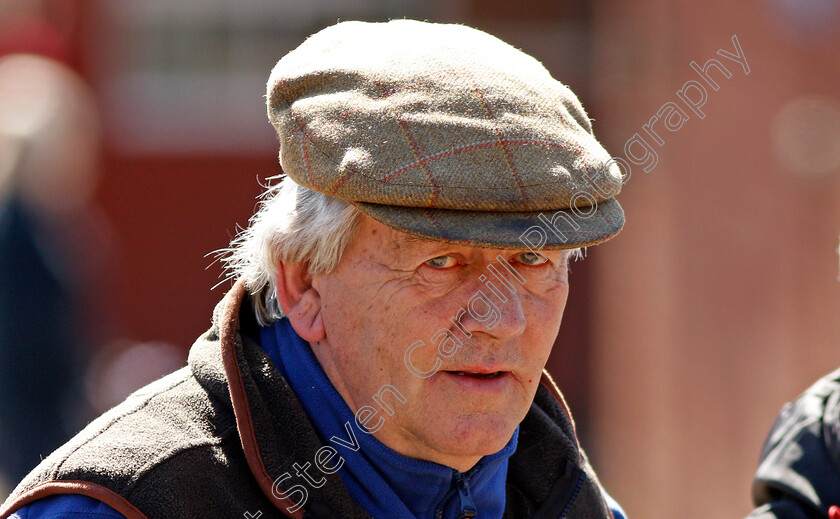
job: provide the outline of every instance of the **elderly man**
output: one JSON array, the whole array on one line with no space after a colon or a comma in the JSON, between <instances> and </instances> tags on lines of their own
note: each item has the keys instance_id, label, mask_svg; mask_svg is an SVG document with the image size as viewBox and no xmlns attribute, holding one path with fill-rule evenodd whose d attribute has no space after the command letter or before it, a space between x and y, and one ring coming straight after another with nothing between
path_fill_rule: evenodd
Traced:
<instances>
[{"instance_id":1,"label":"elderly man","mask_svg":"<svg viewBox=\"0 0 840 519\"><path fill-rule=\"evenodd\" d=\"M592 135L590 122L576 97L533 59L493 37L468 27L401 20L376 24L344 22L319 32L278 62L270 77L267 94L268 115L280 138L280 162L287 177L272 187L248 229L234 241L227 259L237 283L216 308L212 327L191 349L188 366L135 393L41 463L6 501L0 517L58 517L61 512L90 517L524 518L528 517L611 518L623 514L602 488L579 445L569 410L544 368L561 321L569 287L567 262L578 248L605 241L620 231L625 217L614 197L623 181L611 159Z\"/></svg>"}]
</instances>

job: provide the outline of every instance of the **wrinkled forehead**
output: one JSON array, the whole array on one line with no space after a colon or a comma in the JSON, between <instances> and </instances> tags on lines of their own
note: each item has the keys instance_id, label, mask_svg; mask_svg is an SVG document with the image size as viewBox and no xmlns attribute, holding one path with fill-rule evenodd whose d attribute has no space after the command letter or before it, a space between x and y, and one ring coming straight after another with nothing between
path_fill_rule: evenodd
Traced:
<instances>
[{"instance_id":1,"label":"wrinkled forehead","mask_svg":"<svg viewBox=\"0 0 840 519\"><path fill-rule=\"evenodd\" d=\"M356 242L367 242L377 244L384 251L396 255L423 254L439 250L452 249L452 245L445 242L429 240L408 234L381 223L363 214L351 243Z\"/></svg>"},{"instance_id":2,"label":"wrinkled forehead","mask_svg":"<svg viewBox=\"0 0 840 519\"><path fill-rule=\"evenodd\" d=\"M379 246L385 256L395 261L402 260L410 260L419 257L430 257L436 254L459 253L469 256L478 255L486 255L494 258L497 254L510 255L531 251L526 248L520 250L492 249L484 247L474 247L462 244L455 244L442 241L429 240L402 232L363 215L352 241ZM564 250L544 251L545 256L558 259L569 252Z\"/></svg>"}]
</instances>

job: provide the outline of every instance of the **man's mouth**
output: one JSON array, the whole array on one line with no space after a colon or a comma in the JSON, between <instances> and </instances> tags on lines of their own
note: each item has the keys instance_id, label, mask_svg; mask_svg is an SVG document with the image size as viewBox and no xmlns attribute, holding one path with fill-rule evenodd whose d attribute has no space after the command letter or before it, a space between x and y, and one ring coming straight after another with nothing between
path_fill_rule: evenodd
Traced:
<instances>
[{"instance_id":1,"label":"man's mouth","mask_svg":"<svg viewBox=\"0 0 840 519\"><path fill-rule=\"evenodd\" d=\"M480 379L491 379L497 377L507 372L500 371L490 372L457 371L446 371L449 373L460 376L465 376L472 377Z\"/></svg>"},{"instance_id":2,"label":"man's mouth","mask_svg":"<svg viewBox=\"0 0 840 519\"><path fill-rule=\"evenodd\" d=\"M487 367L472 366L470 367L463 366L467 369L455 370L446 370L442 372L443 378L458 387L460 391L464 391L470 394L482 393L487 394L500 394L510 389L510 384L514 381L513 372L505 369L497 370L492 369L499 366Z\"/></svg>"}]
</instances>

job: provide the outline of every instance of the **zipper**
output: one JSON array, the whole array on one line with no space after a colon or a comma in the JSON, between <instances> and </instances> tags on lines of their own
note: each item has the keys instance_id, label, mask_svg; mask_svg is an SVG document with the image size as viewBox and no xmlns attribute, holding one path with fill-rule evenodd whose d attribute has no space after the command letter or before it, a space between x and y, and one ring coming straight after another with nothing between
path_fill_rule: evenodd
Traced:
<instances>
[{"instance_id":1,"label":"zipper","mask_svg":"<svg viewBox=\"0 0 840 519\"><path fill-rule=\"evenodd\" d=\"M477 511L470 492L469 486L469 482L459 471L454 471L454 475L460 499L461 513L457 519L467 519L476 517Z\"/></svg>"},{"instance_id":2,"label":"zipper","mask_svg":"<svg viewBox=\"0 0 840 519\"><path fill-rule=\"evenodd\" d=\"M563 518L567 517L567 514L571 511L586 479L587 479L587 475L584 471L580 470L580 474L575 488L568 502L561 513L560 517Z\"/></svg>"},{"instance_id":3,"label":"zipper","mask_svg":"<svg viewBox=\"0 0 840 519\"><path fill-rule=\"evenodd\" d=\"M446 504L449 500L454 494L455 490L450 488L448 492L444 496L436 510L435 514L434 519L443 519L443 515L444 509Z\"/></svg>"},{"instance_id":4,"label":"zipper","mask_svg":"<svg viewBox=\"0 0 840 519\"><path fill-rule=\"evenodd\" d=\"M455 489L451 488L445 495L435 513L434 519L444 519L444 510L446 505L456 492L456 488L460 499L460 505L461 509L460 514L456 519L467 519L477 517L477 510L470 491L468 478L456 470L453 470L453 477L455 481Z\"/></svg>"}]
</instances>

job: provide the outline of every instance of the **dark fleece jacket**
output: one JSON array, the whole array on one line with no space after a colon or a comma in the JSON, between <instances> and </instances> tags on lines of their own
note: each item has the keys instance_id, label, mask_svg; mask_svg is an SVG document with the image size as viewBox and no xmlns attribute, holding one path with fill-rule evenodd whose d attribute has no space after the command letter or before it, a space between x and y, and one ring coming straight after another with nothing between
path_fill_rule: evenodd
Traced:
<instances>
[{"instance_id":1,"label":"dark fleece jacket","mask_svg":"<svg viewBox=\"0 0 840 519\"><path fill-rule=\"evenodd\" d=\"M840 505L840 368L818 381L793 402L784 407L773 426L762 450L761 459L753 485L753 497L757 508L748 519L827 519L830 506Z\"/></svg>"},{"instance_id":2,"label":"dark fleece jacket","mask_svg":"<svg viewBox=\"0 0 840 519\"><path fill-rule=\"evenodd\" d=\"M292 464L310 461L322 444L294 393L258 344L248 339L257 326L242 282L238 282L215 309L212 327L191 348L187 366L129 396L124 402L100 417L46 459L19 484L0 509L0 519L33 501L54 494L84 494L105 502L129 518L253 517L270 518L365 518L370 517L351 497L337 474L326 475L327 482L320 488L308 487L305 505L292 513L303 492L293 490L284 473L295 474ZM542 518L611 519L596 477L579 446L569 411L551 378L545 373L531 408L521 425L518 449L509 462L505 518Z\"/></svg>"}]
</instances>

